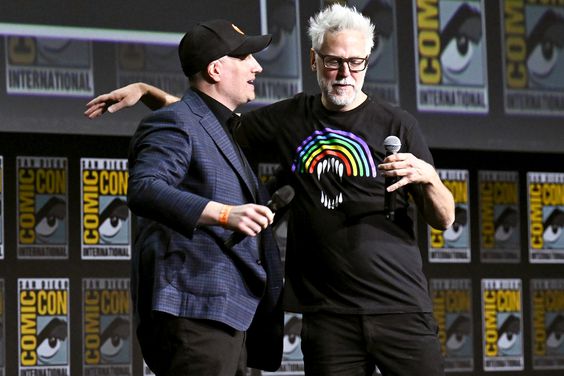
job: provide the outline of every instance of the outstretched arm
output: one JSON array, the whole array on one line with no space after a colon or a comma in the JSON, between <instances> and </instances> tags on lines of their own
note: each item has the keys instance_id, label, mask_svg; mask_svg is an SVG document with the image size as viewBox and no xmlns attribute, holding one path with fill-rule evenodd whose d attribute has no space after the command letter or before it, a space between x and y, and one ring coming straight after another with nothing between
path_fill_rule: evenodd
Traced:
<instances>
[{"instance_id":1,"label":"outstretched arm","mask_svg":"<svg viewBox=\"0 0 564 376\"><path fill-rule=\"evenodd\" d=\"M87 109L83 114L91 119L97 118L107 111L113 113L125 108L133 106L140 101L152 110L155 110L173 103L179 100L179 98L151 85L140 82L128 85L105 94L100 95L86 104Z\"/></svg>"},{"instance_id":2,"label":"outstretched arm","mask_svg":"<svg viewBox=\"0 0 564 376\"><path fill-rule=\"evenodd\" d=\"M455 212L455 206L453 197L451 193L441 180L433 166L423 160L416 157L410 153L397 153L386 158L378 167L381 172L386 176L393 177L398 177L398 181L388 187L388 191L393 191L409 184L418 184L420 189L415 189L414 198L417 206L428 224L437 229L445 229L453 224Z\"/></svg>"}]
</instances>

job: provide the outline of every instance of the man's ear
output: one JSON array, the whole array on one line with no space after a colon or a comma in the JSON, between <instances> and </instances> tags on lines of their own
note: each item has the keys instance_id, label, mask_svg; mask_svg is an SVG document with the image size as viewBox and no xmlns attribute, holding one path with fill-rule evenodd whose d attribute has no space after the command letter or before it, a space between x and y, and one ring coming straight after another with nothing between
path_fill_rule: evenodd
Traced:
<instances>
[{"instance_id":1,"label":"man's ear","mask_svg":"<svg viewBox=\"0 0 564 376\"><path fill-rule=\"evenodd\" d=\"M209 79L215 82L219 82L221 79L221 63L219 60L215 60L208 64L206 71L207 75Z\"/></svg>"},{"instance_id":2,"label":"man's ear","mask_svg":"<svg viewBox=\"0 0 564 376\"><path fill-rule=\"evenodd\" d=\"M316 71L317 70L316 61L316 56L315 52L312 47L310 50L310 62L312 71Z\"/></svg>"}]
</instances>

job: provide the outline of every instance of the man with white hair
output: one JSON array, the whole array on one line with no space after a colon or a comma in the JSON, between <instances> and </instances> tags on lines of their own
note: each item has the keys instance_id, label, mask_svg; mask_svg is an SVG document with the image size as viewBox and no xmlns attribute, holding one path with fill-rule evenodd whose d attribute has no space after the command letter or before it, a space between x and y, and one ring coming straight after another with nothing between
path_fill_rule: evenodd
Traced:
<instances>
[{"instance_id":1,"label":"man with white hair","mask_svg":"<svg viewBox=\"0 0 564 376\"><path fill-rule=\"evenodd\" d=\"M420 253L413 229L413 211L409 208L408 194L412 198L428 225L445 230L454 221L454 202L451 194L441 181L432 164L432 158L416 120L408 113L366 95L362 90L368 59L374 43L374 27L370 20L352 8L335 4L318 13L310 19L309 35L312 42L310 57L312 71L316 72L321 93L316 95L299 94L286 100L243 114L240 125L234 132L234 137L250 157L272 155L281 166L279 179L292 185L296 192L289 214L286 254L285 310L303 313L302 342L306 375L372 375L376 365L383 375L443 375L443 363ZM141 98L150 98L165 106L175 99L156 88L143 84L136 84L99 97L90 102L86 115L97 117L112 103L111 112L132 104ZM381 145L388 135L398 136L403 146L399 153L386 156ZM395 216L391 220L385 209L385 190L395 193ZM386 186L385 177L397 179L395 183Z\"/></svg>"}]
</instances>

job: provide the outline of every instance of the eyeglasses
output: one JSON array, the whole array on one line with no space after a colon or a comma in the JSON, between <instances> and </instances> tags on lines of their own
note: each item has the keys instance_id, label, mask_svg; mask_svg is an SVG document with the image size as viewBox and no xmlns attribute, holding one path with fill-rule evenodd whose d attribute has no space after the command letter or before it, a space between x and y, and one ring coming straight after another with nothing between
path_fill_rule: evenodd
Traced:
<instances>
[{"instance_id":1,"label":"eyeglasses","mask_svg":"<svg viewBox=\"0 0 564 376\"><path fill-rule=\"evenodd\" d=\"M348 66L350 72L359 72L365 70L367 66L368 56L364 58L357 57L345 58L329 55L324 55L315 50L316 54L322 58L324 67L328 69L335 70L339 69L346 62Z\"/></svg>"}]
</instances>

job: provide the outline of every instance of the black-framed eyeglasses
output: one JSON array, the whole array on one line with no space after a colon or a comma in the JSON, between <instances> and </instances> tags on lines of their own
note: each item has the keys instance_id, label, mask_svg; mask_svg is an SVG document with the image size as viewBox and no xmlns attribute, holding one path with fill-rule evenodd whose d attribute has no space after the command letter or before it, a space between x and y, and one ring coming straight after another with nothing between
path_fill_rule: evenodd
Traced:
<instances>
[{"instance_id":1,"label":"black-framed eyeglasses","mask_svg":"<svg viewBox=\"0 0 564 376\"><path fill-rule=\"evenodd\" d=\"M345 63L347 63L350 72L359 72L365 70L367 66L368 59L368 55L364 58L356 57L344 58L331 55L324 55L317 51L314 52L322 59L324 67L328 69L335 70L339 69Z\"/></svg>"}]
</instances>

